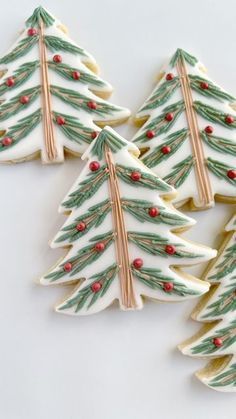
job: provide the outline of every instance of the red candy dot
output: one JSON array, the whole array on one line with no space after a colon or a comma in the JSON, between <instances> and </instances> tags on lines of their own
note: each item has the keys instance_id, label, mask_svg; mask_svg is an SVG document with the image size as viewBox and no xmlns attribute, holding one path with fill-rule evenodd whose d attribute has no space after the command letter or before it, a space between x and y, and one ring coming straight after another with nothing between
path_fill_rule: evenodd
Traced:
<instances>
[{"instance_id":1,"label":"red candy dot","mask_svg":"<svg viewBox=\"0 0 236 419\"><path fill-rule=\"evenodd\" d=\"M148 130L146 133L146 137L149 139L151 139L155 137L155 131L151 130Z\"/></svg>"},{"instance_id":2,"label":"red candy dot","mask_svg":"<svg viewBox=\"0 0 236 419\"><path fill-rule=\"evenodd\" d=\"M155 217L159 215L159 211L158 208L154 207L151 207L148 212L150 216L154 218Z\"/></svg>"},{"instance_id":3,"label":"red candy dot","mask_svg":"<svg viewBox=\"0 0 236 419\"><path fill-rule=\"evenodd\" d=\"M166 245L165 250L165 252L171 255L175 254L176 253L176 249L175 246L170 245Z\"/></svg>"},{"instance_id":4,"label":"red candy dot","mask_svg":"<svg viewBox=\"0 0 236 419\"><path fill-rule=\"evenodd\" d=\"M212 126L206 126L205 128L205 132L208 134L212 134L214 130Z\"/></svg>"},{"instance_id":5,"label":"red candy dot","mask_svg":"<svg viewBox=\"0 0 236 419\"><path fill-rule=\"evenodd\" d=\"M20 99L20 103L23 104L27 104L28 103L30 99L29 96L21 96Z\"/></svg>"},{"instance_id":6,"label":"red candy dot","mask_svg":"<svg viewBox=\"0 0 236 419\"><path fill-rule=\"evenodd\" d=\"M8 77L5 83L8 87L12 87L15 83L15 81L13 77L9 77L9 79Z\"/></svg>"},{"instance_id":7,"label":"red candy dot","mask_svg":"<svg viewBox=\"0 0 236 419\"><path fill-rule=\"evenodd\" d=\"M91 134L91 138L94 139L97 137L98 133L95 131L94 130Z\"/></svg>"},{"instance_id":8,"label":"red candy dot","mask_svg":"<svg viewBox=\"0 0 236 419\"><path fill-rule=\"evenodd\" d=\"M69 262L68 262L64 264L63 268L65 272L70 272L72 269L72 264Z\"/></svg>"},{"instance_id":9,"label":"red candy dot","mask_svg":"<svg viewBox=\"0 0 236 419\"><path fill-rule=\"evenodd\" d=\"M105 244L102 242L100 242L95 245L95 249L97 252L101 252L104 251L105 247Z\"/></svg>"},{"instance_id":10,"label":"red candy dot","mask_svg":"<svg viewBox=\"0 0 236 419\"><path fill-rule=\"evenodd\" d=\"M213 339L213 344L217 347L221 347L223 344L223 340L219 337Z\"/></svg>"},{"instance_id":11,"label":"red candy dot","mask_svg":"<svg viewBox=\"0 0 236 419\"><path fill-rule=\"evenodd\" d=\"M62 59L61 55L57 54L53 56L53 61L56 63L61 63L62 61Z\"/></svg>"},{"instance_id":12,"label":"red candy dot","mask_svg":"<svg viewBox=\"0 0 236 419\"><path fill-rule=\"evenodd\" d=\"M141 173L139 172L132 172L130 175L131 179L134 181L139 181L141 178Z\"/></svg>"},{"instance_id":13,"label":"red candy dot","mask_svg":"<svg viewBox=\"0 0 236 419\"><path fill-rule=\"evenodd\" d=\"M225 118L225 122L228 124L230 124L234 123L234 117L230 115L227 115Z\"/></svg>"},{"instance_id":14,"label":"red candy dot","mask_svg":"<svg viewBox=\"0 0 236 419\"><path fill-rule=\"evenodd\" d=\"M136 269L140 269L143 265L143 260L140 258L136 258L135 260L134 258L132 265L133 263L133 265Z\"/></svg>"},{"instance_id":15,"label":"red candy dot","mask_svg":"<svg viewBox=\"0 0 236 419\"><path fill-rule=\"evenodd\" d=\"M86 224L82 221L83 222L79 222L76 227L76 230L80 232L85 230L86 228Z\"/></svg>"},{"instance_id":16,"label":"red candy dot","mask_svg":"<svg viewBox=\"0 0 236 419\"><path fill-rule=\"evenodd\" d=\"M209 84L206 82L201 82L200 85L201 89L205 90L209 88Z\"/></svg>"},{"instance_id":17,"label":"red candy dot","mask_svg":"<svg viewBox=\"0 0 236 419\"><path fill-rule=\"evenodd\" d=\"M174 74L173 73L170 73L166 74L166 79L167 81L171 81L174 77Z\"/></svg>"},{"instance_id":18,"label":"red candy dot","mask_svg":"<svg viewBox=\"0 0 236 419\"><path fill-rule=\"evenodd\" d=\"M97 103L94 101L89 101L87 104L87 105L89 108L94 110L97 109Z\"/></svg>"},{"instance_id":19,"label":"red candy dot","mask_svg":"<svg viewBox=\"0 0 236 419\"><path fill-rule=\"evenodd\" d=\"M65 118L61 116L58 116L56 119L58 125L64 125L65 123Z\"/></svg>"},{"instance_id":20,"label":"red candy dot","mask_svg":"<svg viewBox=\"0 0 236 419\"><path fill-rule=\"evenodd\" d=\"M231 171L230 169L227 173L227 175L230 179L234 179L232 180L236 179L236 170L231 169Z\"/></svg>"},{"instance_id":21,"label":"red candy dot","mask_svg":"<svg viewBox=\"0 0 236 419\"><path fill-rule=\"evenodd\" d=\"M91 171L97 171L100 167L100 163L97 161L92 161L91 163L90 161L89 168Z\"/></svg>"},{"instance_id":22,"label":"red candy dot","mask_svg":"<svg viewBox=\"0 0 236 419\"><path fill-rule=\"evenodd\" d=\"M170 112L171 113L167 113L165 116L165 120L169 122L173 120L174 116L174 114Z\"/></svg>"},{"instance_id":23,"label":"red candy dot","mask_svg":"<svg viewBox=\"0 0 236 419\"><path fill-rule=\"evenodd\" d=\"M29 28L27 32L28 36L34 36L38 33L37 30L38 29L33 28Z\"/></svg>"},{"instance_id":24,"label":"red candy dot","mask_svg":"<svg viewBox=\"0 0 236 419\"><path fill-rule=\"evenodd\" d=\"M2 143L3 146L7 146L11 145L13 141L12 138L8 137L4 137L6 138L3 138Z\"/></svg>"},{"instance_id":25,"label":"red candy dot","mask_svg":"<svg viewBox=\"0 0 236 419\"><path fill-rule=\"evenodd\" d=\"M72 74L73 79L75 80L79 80L80 76L80 72L78 71L73 71Z\"/></svg>"},{"instance_id":26,"label":"red candy dot","mask_svg":"<svg viewBox=\"0 0 236 419\"><path fill-rule=\"evenodd\" d=\"M102 287L102 284L100 282L96 282L91 285L91 290L95 293L99 292Z\"/></svg>"},{"instance_id":27,"label":"red candy dot","mask_svg":"<svg viewBox=\"0 0 236 419\"><path fill-rule=\"evenodd\" d=\"M167 282L163 284L163 288L165 292L171 292L173 290L174 286L172 282Z\"/></svg>"},{"instance_id":28,"label":"red candy dot","mask_svg":"<svg viewBox=\"0 0 236 419\"><path fill-rule=\"evenodd\" d=\"M169 154L171 151L171 147L169 146L163 146L161 149L162 153L165 154Z\"/></svg>"}]
</instances>

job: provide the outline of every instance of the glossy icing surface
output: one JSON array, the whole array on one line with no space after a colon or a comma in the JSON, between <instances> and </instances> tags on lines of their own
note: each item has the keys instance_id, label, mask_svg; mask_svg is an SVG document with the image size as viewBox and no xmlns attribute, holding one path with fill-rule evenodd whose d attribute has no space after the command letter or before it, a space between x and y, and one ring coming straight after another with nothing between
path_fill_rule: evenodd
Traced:
<instances>
[{"instance_id":1,"label":"glossy icing surface","mask_svg":"<svg viewBox=\"0 0 236 419\"><path fill-rule=\"evenodd\" d=\"M52 247L70 246L69 251L63 260L41 279L41 284L48 285L83 280L71 295L56 310L70 314L92 314L105 308L115 300L119 300L122 309L140 309L143 305L142 296L165 301L176 301L200 295L208 290L208 284L187 276L180 270L181 265L189 265L208 260L215 256L215 251L189 242L174 232L184 227L189 227L194 224L193 220L174 209L166 198L175 196L174 189L161 180L136 157L139 153L135 145L126 141L110 128L106 127L82 157L86 160L84 168L60 207L60 212L71 211L67 220L52 242ZM122 284L126 287L132 285L134 304L129 306L124 301L121 290ZM102 273L114 267L117 269L106 292L102 293L106 283ZM127 239L128 250L117 254L117 244L124 229ZM94 282L102 284L100 293L91 305L93 294L89 293ZM113 178L107 159L107 146L116 172ZM94 245L100 242L105 243L105 249L98 255L94 251ZM78 234L75 230L77 225L81 222L88 227ZM81 300L83 290L89 294L82 303L77 305ZM141 260L141 267L133 270L136 259ZM155 210L159 214L155 217L150 216L150 208ZM66 263L70 263L68 272L62 271ZM120 191L115 197L110 193L114 189ZM121 209L117 216L115 209L118 203ZM90 171L96 161L98 170ZM139 180L135 180L134 173L140 175ZM122 269L127 261L126 274ZM97 217L91 226L91 217ZM127 272L132 275L125 279ZM121 248L125 246L123 235L123 240ZM84 257L89 261L84 263Z\"/></svg>"},{"instance_id":2,"label":"glossy icing surface","mask_svg":"<svg viewBox=\"0 0 236 419\"><path fill-rule=\"evenodd\" d=\"M213 389L220 391L236 391L236 323L235 319L236 307L236 237L236 216L234 215L225 228L226 236L224 241L219 251L218 257L211 263L206 275L206 280L212 283L212 287L208 295L205 296L196 311L195 319L202 322L206 323L206 327L188 343L182 345L182 349L183 353L191 356L204 357L215 361L197 374L200 380Z\"/></svg>"},{"instance_id":3,"label":"glossy icing surface","mask_svg":"<svg viewBox=\"0 0 236 419\"><path fill-rule=\"evenodd\" d=\"M39 6L28 20L25 28L15 43L5 56L0 59L0 68L2 75L0 86L0 94L3 101L0 107L0 129L3 133L1 138L10 137L12 141L10 145L0 144L0 162L24 160L40 151L43 163L63 162L64 158L64 148L78 155L83 154L89 144L100 129L99 125L118 123L128 118L130 113L127 109L111 104L101 97L108 97L112 90L111 85L103 80L92 71L98 69L95 60L89 53L75 43L63 30L62 24L44 9ZM45 131L50 125L55 149L54 157L50 158L45 142ZM22 96L28 96L29 103L18 105ZM57 122L58 117L64 117L64 125ZM35 35L29 35L32 30L36 31ZM14 85L7 86L13 80ZM27 123L27 132L23 132ZM13 100L18 108L12 105ZM16 53L21 45L20 52ZM45 96L47 100L45 106Z\"/></svg>"},{"instance_id":4,"label":"glossy icing surface","mask_svg":"<svg viewBox=\"0 0 236 419\"><path fill-rule=\"evenodd\" d=\"M236 99L222 89L207 76L203 64L194 57L179 48L163 71L163 76L150 96L144 103L136 115L137 120L146 121L132 140L145 152L140 159L179 191L174 203L178 206L192 199L194 209L201 209L208 208L214 205L214 198L216 194L234 201L236 196L236 122L236 113L233 107ZM165 120L172 117L174 119Z\"/></svg>"}]
</instances>

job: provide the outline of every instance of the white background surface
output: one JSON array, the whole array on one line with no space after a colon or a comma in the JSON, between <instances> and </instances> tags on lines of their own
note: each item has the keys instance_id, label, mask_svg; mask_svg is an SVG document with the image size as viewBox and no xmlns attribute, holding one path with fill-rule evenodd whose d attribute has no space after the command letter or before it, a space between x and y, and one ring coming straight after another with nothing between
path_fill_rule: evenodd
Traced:
<instances>
[{"instance_id":1,"label":"white background surface","mask_svg":"<svg viewBox=\"0 0 236 419\"><path fill-rule=\"evenodd\" d=\"M64 251L49 249L48 242L66 219L57 213L57 207L77 176L81 166L80 160L75 159L58 166L42 167L39 161L13 166L0 166L1 211L0 220L0 255L1 259L0 302L0 419L210 419L235 417L236 394L223 394L210 390L193 377L193 372L204 365L204 361L182 356L174 347L196 330L200 326L187 318L196 302L172 304L147 303L143 311L124 313L113 307L95 316L73 318L53 313L52 307L68 290L58 287L41 287L33 283ZM68 26L71 37L93 54L101 67L101 76L110 82L116 89L110 101L129 107L134 113L152 89L155 76L166 57L178 47L184 48L201 59L208 68L210 76L232 93L236 95L236 76L235 39L236 1L180 0L162 2L158 0L133 1L121 0L60 1L45 0L45 6ZM31 0L9 1L2 3L0 22L0 56L8 48L37 3ZM214 210L193 214L199 223L184 236L209 245L216 244L218 234L233 211L233 206L217 205ZM129 139L136 130L131 124L117 129Z\"/></svg>"}]
</instances>

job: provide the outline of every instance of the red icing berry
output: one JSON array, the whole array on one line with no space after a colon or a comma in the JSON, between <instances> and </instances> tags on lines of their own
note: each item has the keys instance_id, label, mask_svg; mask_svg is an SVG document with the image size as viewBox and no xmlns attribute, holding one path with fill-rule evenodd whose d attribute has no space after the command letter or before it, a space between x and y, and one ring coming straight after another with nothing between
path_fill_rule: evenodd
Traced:
<instances>
[{"instance_id":1,"label":"red icing berry","mask_svg":"<svg viewBox=\"0 0 236 419\"><path fill-rule=\"evenodd\" d=\"M6 138L3 138L2 143L3 146L7 146L11 145L13 141L12 138L8 137L4 137Z\"/></svg>"},{"instance_id":2,"label":"red icing berry","mask_svg":"<svg viewBox=\"0 0 236 419\"><path fill-rule=\"evenodd\" d=\"M176 253L176 249L175 246L171 245L166 245L165 250L165 252L171 255L175 254Z\"/></svg>"},{"instance_id":3,"label":"red icing berry","mask_svg":"<svg viewBox=\"0 0 236 419\"><path fill-rule=\"evenodd\" d=\"M61 55L57 54L53 56L53 61L56 63L61 63L62 61L62 59Z\"/></svg>"},{"instance_id":4,"label":"red icing berry","mask_svg":"<svg viewBox=\"0 0 236 419\"><path fill-rule=\"evenodd\" d=\"M225 122L228 124L230 124L234 123L234 117L230 115L227 115L225 118Z\"/></svg>"},{"instance_id":5,"label":"red icing berry","mask_svg":"<svg viewBox=\"0 0 236 419\"><path fill-rule=\"evenodd\" d=\"M12 87L15 83L15 81L13 77L9 77L9 79L8 77L5 83L8 87Z\"/></svg>"},{"instance_id":6,"label":"red icing berry","mask_svg":"<svg viewBox=\"0 0 236 419\"><path fill-rule=\"evenodd\" d=\"M212 134L214 130L212 126L206 126L205 128L205 132L208 134Z\"/></svg>"},{"instance_id":7,"label":"red icing berry","mask_svg":"<svg viewBox=\"0 0 236 419\"><path fill-rule=\"evenodd\" d=\"M231 169L231 171L230 169L227 173L227 175L230 179L234 179L232 180L236 179L236 170Z\"/></svg>"},{"instance_id":8,"label":"red icing berry","mask_svg":"<svg viewBox=\"0 0 236 419\"><path fill-rule=\"evenodd\" d=\"M148 212L150 216L154 218L155 217L159 215L159 209L155 207L150 207Z\"/></svg>"},{"instance_id":9,"label":"red icing berry","mask_svg":"<svg viewBox=\"0 0 236 419\"><path fill-rule=\"evenodd\" d=\"M205 90L209 88L209 84L206 82L201 82L200 85L201 89Z\"/></svg>"},{"instance_id":10,"label":"red icing berry","mask_svg":"<svg viewBox=\"0 0 236 419\"><path fill-rule=\"evenodd\" d=\"M61 116L57 116L56 120L58 125L65 125L66 122L64 117Z\"/></svg>"},{"instance_id":11,"label":"red icing berry","mask_svg":"<svg viewBox=\"0 0 236 419\"><path fill-rule=\"evenodd\" d=\"M80 76L80 72L78 71L73 71L72 74L73 79L75 80L79 80Z\"/></svg>"},{"instance_id":12,"label":"red icing berry","mask_svg":"<svg viewBox=\"0 0 236 419\"><path fill-rule=\"evenodd\" d=\"M69 262L68 262L64 264L63 268L65 272L70 272L72 269L72 264Z\"/></svg>"},{"instance_id":13,"label":"red icing berry","mask_svg":"<svg viewBox=\"0 0 236 419\"><path fill-rule=\"evenodd\" d=\"M155 137L155 131L151 130L148 130L146 133L146 137L149 139L151 139Z\"/></svg>"},{"instance_id":14,"label":"red icing berry","mask_svg":"<svg viewBox=\"0 0 236 419\"><path fill-rule=\"evenodd\" d=\"M100 167L100 163L97 161L92 161L91 163L90 161L89 168L91 171L97 171Z\"/></svg>"},{"instance_id":15,"label":"red icing berry","mask_svg":"<svg viewBox=\"0 0 236 419\"><path fill-rule=\"evenodd\" d=\"M98 133L95 131L94 130L91 134L91 138L94 139L97 137Z\"/></svg>"},{"instance_id":16,"label":"red icing berry","mask_svg":"<svg viewBox=\"0 0 236 419\"><path fill-rule=\"evenodd\" d=\"M140 269L143 265L143 260L140 258L136 258L135 260L134 258L132 265L133 263L133 265L136 269Z\"/></svg>"},{"instance_id":17,"label":"red icing berry","mask_svg":"<svg viewBox=\"0 0 236 419\"><path fill-rule=\"evenodd\" d=\"M27 104L28 103L30 99L29 96L21 96L20 99L20 103L23 104Z\"/></svg>"},{"instance_id":18,"label":"red icing berry","mask_svg":"<svg viewBox=\"0 0 236 419\"><path fill-rule=\"evenodd\" d=\"M86 223L85 223L82 221L78 223L76 227L76 230L80 232L85 230L86 228Z\"/></svg>"},{"instance_id":19,"label":"red icing berry","mask_svg":"<svg viewBox=\"0 0 236 419\"><path fill-rule=\"evenodd\" d=\"M171 282L167 282L163 284L163 288L165 292L171 292L173 290L174 286L175 285Z\"/></svg>"},{"instance_id":20,"label":"red icing berry","mask_svg":"<svg viewBox=\"0 0 236 419\"><path fill-rule=\"evenodd\" d=\"M219 337L217 337L213 339L213 344L217 347L221 347L223 344L223 340Z\"/></svg>"},{"instance_id":21,"label":"red icing berry","mask_svg":"<svg viewBox=\"0 0 236 419\"><path fill-rule=\"evenodd\" d=\"M87 105L89 108L94 110L97 109L97 103L94 101L91 101L87 102Z\"/></svg>"},{"instance_id":22,"label":"red icing berry","mask_svg":"<svg viewBox=\"0 0 236 419\"><path fill-rule=\"evenodd\" d=\"M91 285L91 290L95 293L99 292L102 287L102 284L100 282L96 282Z\"/></svg>"},{"instance_id":23,"label":"red icing berry","mask_svg":"<svg viewBox=\"0 0 236 419\"><path fill-rule=\"evenodd\" d=\"M173 120L174 116L174 114L170 112L165 115L165 120L169 122Z\"/></svg>"},{"instance_id":24,"label":"red icing berry","mask_svg":"<svg viewBox=\"0 0 236 419\"><path fill-rule=\"evenodd\" d=\"M169 146L163 146L161 149L162 153L165 154L169 154L171 151L171 147Z\"/></svg>"},{"instance_id":25,"label":"red icing berry","mask_svg":"<svg viewBox=\"0 0 236 419\"><path fill-rule=\"evenodd\" d=\"M105 247L105 244L102 242L98 242L95 246L95 250L98 252L100 252L104 251Z\"/></svg>"},{"instance_id":26,"label":"red icing berry","mask_svg":"<svg viewBox=\"0 0 236 419\"><path fill-rule=\"evenodd\" d=\"M171 81L174 77L174 74L172 73L167 73L166 75L166 79L167 81Z\"/></svg>"},{"instance_id":27,"label":"red icing berry","mask_svg":"<svg viewBox=\"0 0 236 419\"><path fill-rule=\"evenodd\" d=\"M136 172L131 172L130 176L133 181L139 181L141 178L141 173L139 172L134 171Z\"/></svg>"},{"instance_id":28,"label":"red icing berry","mask_svg":"<svg viewBox=\"0 0 236 419\"><path fill-rule=\"evenodd\" d=\"M36 28L29 28L27 32L28 36L34 36L38 33Z\"/></svg>"}]
</instances>

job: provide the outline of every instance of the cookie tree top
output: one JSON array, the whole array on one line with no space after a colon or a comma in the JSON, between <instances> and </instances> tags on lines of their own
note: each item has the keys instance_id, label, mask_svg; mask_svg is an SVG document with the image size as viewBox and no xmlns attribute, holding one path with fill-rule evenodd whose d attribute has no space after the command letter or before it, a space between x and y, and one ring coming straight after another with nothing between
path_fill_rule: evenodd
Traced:
<instances>
[{"instance_id":1,"label":"cookie tree top","mask_svg":"<svg viewBox=\"0 0 236 419\"><path fill-rule=\"evenodd\" d=\"M227 200L235 202L236 190L236 114L232 106L236 99L218 86L207 77L203 65L194 57L179 48L170 61L157 86L151 95L137 113L137 124L144 124L135 136L134 141L141 149L143 162L171 185L178 189L178 195L175 201L179 206L189 201L193 209L204 209L214 206L214 198L227 197Z\"/></svg>"},{"instance_id":2,"label":"cookie tree top","mask_svg":"<svg viewBox=\"0 0 236 419\"><path fill-rule=\"evenodd\" d=\"M0 100L0 161L18 161L30 158L41 152L41 158L44 163L62 162L64 158L64 148L75 154L82 154L100 130L99 126L109 124L113 125L122 122L128 118L130 113L127 109L113 105L105 100L111 93L112 87L96 75L97 66L92 56L83 49L75 44L66 34L63 25L42 7L38 7L26 22L26 27L10 51L0 59Z\"/></svg>"},{"instance_id":3,"label":"cookie tree top","mask_svg":"<svg viewBox=\"0 0 236 419\"><path fill-rule=\"evenodd\" d=\"M77 282L81 280L71 295L57 307L57 311L73 314L89 314L97 312L105 308L115 300L119 300L122 309L139 309L143 306L141 295L165 301L176 301L201 295L208 290L208 284L183 273L180 269L180 265L189 265L201 262L214 257L215 251L186 241L178 236L177 231L191 226L193 221L173 208L166 200L175 194L173 189L142 164L137 158L139 151L135 145L126 141L110 128L105 127L83 156L88 160L82 172L69 193L64 200L61 207L62 211L71 212L67 221L56 236L51 247L70 246L70 250L64 259L40 280L45 285Z\"/></svg>"},{"instance_id":4,"label":"cookie tree top","mask_svg":"<svg viewBox=\"0 0 236 419\"><path fill-rule=\"evenodd\" d=\"M211 263L205 275L205 279L213 284L211 290L200 302L193 313L193 317L197 320L206 323L200 332L195 336L180 346L183 353L189 355L199 357L206 357L211 359L210 363L202 370L197 373L198 378L205 384L214 389L221 391L236 391L236 214L226 227L226 231L225 238L219 251L218 257Z\"/></svg>"}]
</instances>

